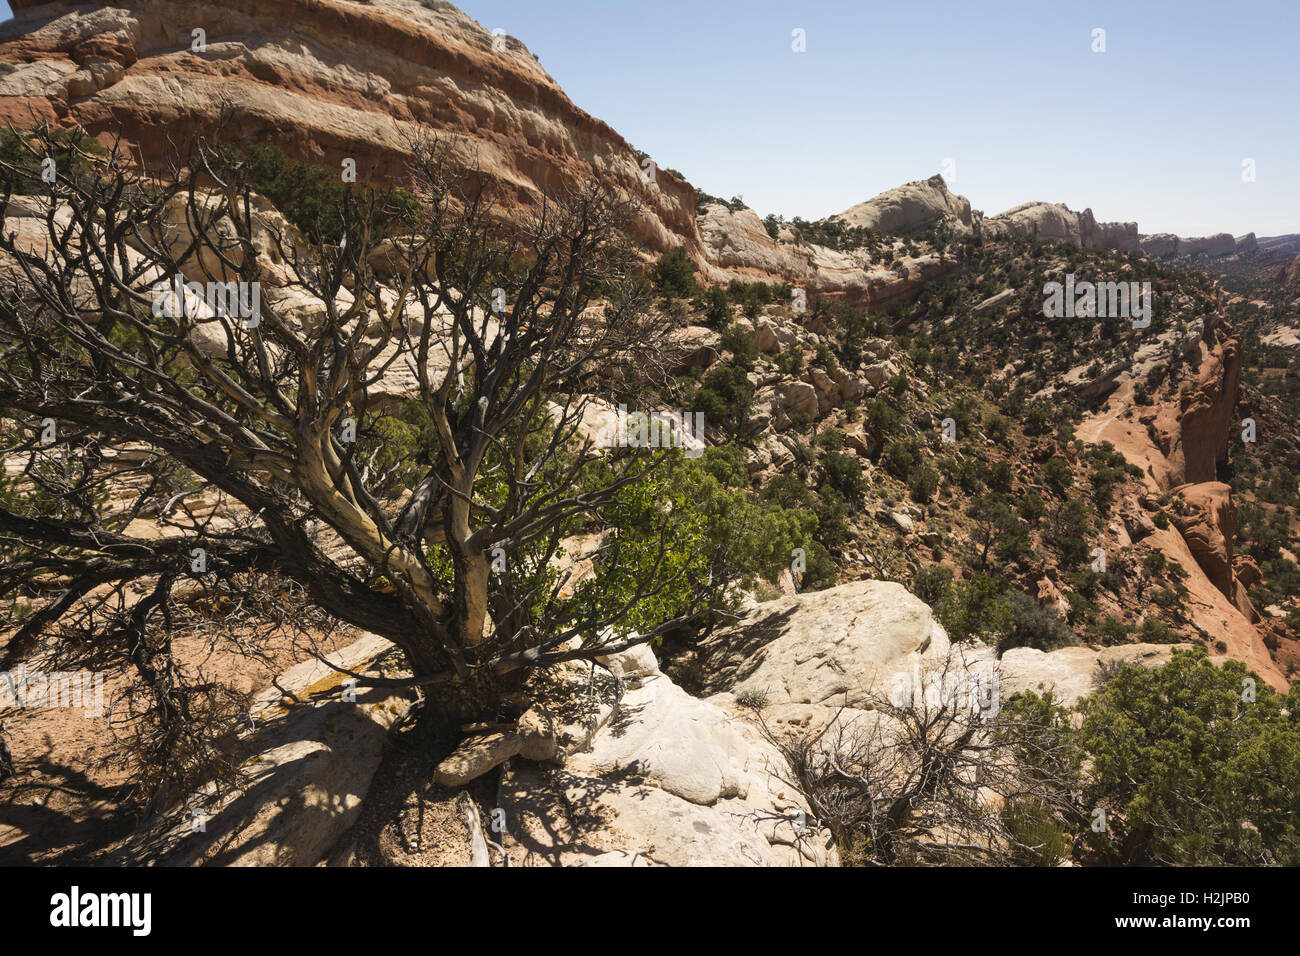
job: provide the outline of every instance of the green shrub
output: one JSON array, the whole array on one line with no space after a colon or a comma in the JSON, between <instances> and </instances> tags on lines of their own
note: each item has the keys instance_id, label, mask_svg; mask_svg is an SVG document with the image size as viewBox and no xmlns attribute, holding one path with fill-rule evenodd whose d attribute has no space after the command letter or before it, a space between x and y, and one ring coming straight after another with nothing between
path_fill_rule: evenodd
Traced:
<instances>
[{"instance_id":1,"label":"green shrub","mask_svg":"<svg viewBox=\"0 0 1300 956\"><path fill-rule=\"evenodd\" d=\"M651 270L651 278L656 292L666 297L689 298L697 292L697 285L694 276L696 266L688 257L684 246L676 246L661 255Z\"/></svg>"},{"instance_id":2,"label":"green shrub","mask_svg":"<svg viewBox=\"0 0 1300 956\"><path fill-rule=\"evenodd\" d=\"M939 484L939 475L930 465L921 465L912 472L908 482L909 492L913 500L921 504L926 504L931 500L937 491Z\"/></svg>"},{"instance_id":3,"label":"green shrub","mask_svg":"<svg viewBox=\"0 0 1300 956\"><path fill-rule=\"evenodd\" d=\"M1300 693L1294 686L1285 698L1234 659L1215 666L1202 648L1188 651L1176 650L1170 662L1157 669L1122 667L1095 696L1079 702L1083 718L1078 740L1092 767L1084 795L1084 807L1099 807L1107 811L1106 833L1083 832L1097 861L1135 865L1300 865Z\"/></svg>"}]
</instances>

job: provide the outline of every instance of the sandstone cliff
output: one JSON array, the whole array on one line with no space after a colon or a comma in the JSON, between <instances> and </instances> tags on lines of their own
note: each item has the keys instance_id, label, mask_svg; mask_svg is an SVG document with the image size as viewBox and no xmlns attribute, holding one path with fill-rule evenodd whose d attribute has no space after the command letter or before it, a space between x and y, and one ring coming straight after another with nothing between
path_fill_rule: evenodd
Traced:
<instances>
[{"instance_id":1,"label":"sandstone cliff","mask_svg":"<svg viewBox=\"0 0 1300 956\"><path fill-rule=\"evenodd\" d=\"M985 235L1025 235L1074 245L1083 248L1115 249L1126 252L1139 252L1137 224L1132 222L1098 223L1090 208L1078 213L1061 204L1031 202L1020 205L995 216L985 218L982 225Z\"/></svg>"},{"instance_id":2,"label":"sandstone cliff","mask_svg":"<svg viewBox=\"0 0 1300 956\"><path fill-rule=\"evenodd\" d=\"M615 130L576 107L519 41L491 33L449 3L394 0L362 4L348 0L229 0L221 3L166 0L123 0L112 5L15 1L15 19L0 30L0 60L19 67L0 79L0 120L23 126L42 120L63 125L80 124L93 134L111 134L120 127L147 163L161 161L170 142L181 145L196 130L214 128L225 118L224 135L246 143L272 141L297 157L336 166L347 156L356 160L359 176L399 171L414 135L428 128L448 134L522 201L544 188L559 189L595 171L643 201L646 208L634 227L644 241L660 250L685 242L695 250L695 189L671 172L655 169L653 183L643 182L643 159ZM195 30L202 30L205 45L196 51Z\"/></svg>"},{"instance_id":3,"label":"sandstone cliff","mask_svg":"<svg viewBox=\"0 0 1300 956\"><path fill-rule=\"evenodd\" d=\"M1159 259L1188 258L1197 256L1218 257L1240 252L1250 252L1257 248L1253 232L1237 240L1229 233L1221 233L1206 237L1187 238L1165 233L1141 236L1139 244L1142 252L1150 258Z\"/></svg>"}]
</instances>

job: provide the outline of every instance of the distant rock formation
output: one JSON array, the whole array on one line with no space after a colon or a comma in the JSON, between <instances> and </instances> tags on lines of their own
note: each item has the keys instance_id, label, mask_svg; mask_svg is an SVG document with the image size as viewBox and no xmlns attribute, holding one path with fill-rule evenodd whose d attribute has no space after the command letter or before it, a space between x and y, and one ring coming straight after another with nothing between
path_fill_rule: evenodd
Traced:
<instances>
[{"instance_id":1,"label":"distant rock formation","mask_svg":"<svg viewBox=\"0 0 1300 956\"><path fill-rule=\"evenodd\" d=\"M884 232L907 233L943 226L957 233L975 232L990 236L1032 236L1047 240L1067 243L1084 248L1114 249L1135 253L1139 251L1137 224L1132 222L1098 223L1090 208L1078 213L1061 204L1027 202L995 216L985 217L979 210L972 210L969 200L950 191L941 175L910 183L886 191L833 217L848 225Z\"/></svg>"},{"instance_id":2,"label":"distant rock formation","mask_svg":"<svg viewBox=\"0 0 1300 956\"><path fill-rule=\"evenodd\" d=\"M886 191L869 200L854 206L834 217L850 226L866 228L875 231L899 233L913 232L943 225L957 232L969 232L978 227L968 199L950 192L941 174L925 180L912 182Z\"/></svg>"},{"instance_id":3,"label":"distant rock formation","mask_svg":"<svg viewBox=\"0 0 1300 956\"><path fill-rule=\"evenodd\" d=\"M1077 213L1064 205L1029 201L997 215L984 218L982 225L984 234L992 236L1007 235L1032 236L1045 240L1067 243L1083 248L1111 249L1135 253L1139 251L1137 224L1133 222L1118 222L1098 223L1090 208Z\"/></svg>"},{"instance_id":4,"label":"distant rock formation","mask_svg":"<svg viewBox=\"0 0 1300 956\"><path fill-rule=\"evenodd\" d=\"M1141 235L1139 244L1142 252L1150 258L1159 259L1189 258L1197 256L1216 257L1230 255L1239 251L1254 251L1255 239L1253 232L1237 240L1229 233L1221 233L1205 237L1187 238L1165 233L1149 235Z\"/></svg>"}]
</instances>

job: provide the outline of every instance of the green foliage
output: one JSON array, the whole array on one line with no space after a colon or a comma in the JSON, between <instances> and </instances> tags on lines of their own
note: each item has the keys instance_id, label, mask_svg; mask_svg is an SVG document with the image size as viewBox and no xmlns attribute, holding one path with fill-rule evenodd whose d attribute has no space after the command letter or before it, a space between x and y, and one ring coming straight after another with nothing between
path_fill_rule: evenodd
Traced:
<instances>
[{"instance_id":1,"label":"green foliage","mask_svg":"<svg viewBox=\"0 0 1300 956\"><path fill-rule=\"evenodd\" d=\"M984 418L984 430L990 439L999 443L1005 441L1009 433L1010 423L1007 418L995 412L991 412Z\"/></svg>"},{"instance_id":2,"label":"green foliage","mask_svg":"<svg viewBox=\"0 0 1300 956\"><path fill-rule=\"evenodd\" d=\"M851 501L859 500L866 491L867 485L860 463L855 457L833 450L824 457L823 464L826 484L837 491Z\"/></svg>"},{"instance_id":3,"label":"green foliage","mask_svg":"<svg viewBox=\"0 0 1300 956\"><path fill-rule=\"evenodd\" d=\"M684 246L676 246L662 254L651 270L651 280L656 292L666 297L688 298L696 294L697 286L694 274L697 267L688 257Z\"/></svg>"},{"instance_id":4,"label":"green foliage","mask_svg":"<svg viewBox=\"0 0 1300 956\"><path fill-rule=\"evenodd\" d=\"M1215 667L1203 649L1176 651L1169 664L1157 669L1122 667L1097 695L1079 703L1084 717L1078 740L1092 767L1084 804L1107 810L1108 834L1088 833L1090 851L1101 861L1131 864L1217 865L1300 864L1300 692L1294 688L1283 698L1234 659Z\"/></svg>"},{"instance_id":5,"label":"green foliage","mask_svg":"<svg viewBox=\"0 0 1300 956\"><path fill-rule=\"evenodd\" d=\"M920 440L914 436L909 438L896 440L888 443L883 450L881 457L881 463L890 474L901 480L906 480L914 468L918 468L921 462Z\"/></svg>"},{"instance_id":6,"label":"green foliage","mask_svg":"<svg viewBox=\"0 0 1300 956\"><path fill-rule=\"evenodd\" d=\"M802 350L797 344L784 350L777 356L775 364L778 370L783 376L790 377L796 376L804 369L804 359Z\"/></svg>"},{"instance_id":7,"label":"green foliage","mask_svg":"<svg viewBox=\"0 0 1300 956\"><path fill-rule=\"evenodd\" d=\"M725 328L721 335L720 344L723 349L732 353L735 363L746 369L751 368L758 355L749 331L739 323L732 323Z\"/></svg>"},{"instance_id":8,"label":"green foliage","mask_svg":"<svg viewBox=\"0 0 1300 956\"><path fill-rule=\"evenodd\" d=\"M1018 647L1027 647L1048 651L1078 643L1074 633L1052 612L1039 606L1035 599L1019 591L1012 591L1004 600L1007 614L1005 629L998 642L999 652Z\"/></svg>"},{"instance_id":9,"label":"green foliage","mask_svg":"<svg viewBox=\"0 0 1300 956\"><path fill-rule=\"evenodd\" d=\"M979 574L969 582L955 582L936 609L936 614L953 642L969 642L997 635L1004 630L1008 614L1005 603L999 599L1003 589L1002 580L987 574Z\"/></svg>"},{"instance_id":10,"label":"green foliage","mask_svg":"<svg viewBox=\"0 0 1300 956\"><path fill-rule=\"evenodd\" d=\"M873 433L882 438L887 438L894 435L902 428L902 416L900 412L887 402L878 398L871 401L868 407L866 421Z\"/></svg>"},{"instance_id":11,"label":"green foliage","mask_svg":"<svg viewBox=\"0 0 1300 956\"><path fill-rule=\"evenodd\" d=\"M1077 566L1086 562L1089 552L1086 537L1090 533L1092 525L1091 516L1087 506L1080 498L1070 498L1063 502L1049 514L1045 538L1061 552L1063 561L1066 566Z\"/></svg>"},{"instance_id":12,"label":"green foliage","mask_svg":"<svg viewBox=\"0 0 1300 956\"><path fill-rule=\"evenodd\" d=\"M0 185L18 195L48 194L52 187L42 179L42 165L45 158L54 158L57 177L71 178L80 175L99 157L108 153L98 142L76 130L40 129L22 132L9 129L0 130Z\"/></svg>"},{"instance_id":13,"label":"green foliage","mask_svg":"<svg viewBox=\"0 0 1300 956\"><path fill-rule=\"evenodd\" d=\"M418 212L418 203L413 195L402 190L381 191L343 183L338 169L289 159L278 147L268 144L255 144L240 152L231 152L226 157L233 165L242 166L253 188L268 199L308 238L316 242L337 243L343 234L342 211L350 195L360 202L375 204L374 226L376 239L393 229L413 223Z\"/></svg>"},{"instance_id":14,"label":"green foliage","mask_svg":"<svg viewBox=\"0 0 1300 956\"><path fill-rule=\"evenodd\" d=\"M602 527L611 531L592 575L575 589L575 598L598 608L613 608L636 597L627 627L645 631L670 618L692 610L686 605L691 591L683 581L718 581L711 598L714 606L727 606L730 596L724 583L733 580L749 586L758 576L772 582L791 562L795 547L809 551L817 519L809 513L754 499L744 486L747 482L733 449L711 447L695 461L675 452L664 467L623 488L614 506L601 515ZM655 583L650 589L637 590L647 579Z\"/></svg>"},{"instance_id":15,"label":"green foliage","mask_svg":"<svg viewBox=\"0 0 1300 956\"><path fill-rule=\"evenodd\" d=\"M908 480L909 492L913 500L921 504L926 504L933 498L939 486L939 474L935 469L926 464L922 464L912 472Z\"/></svg>"},{"instance_id":16,"label":"green foliage","mask_svg":"<svg viewBox=\"0 0 1300 956\"><path fill-rule=\"evenodd\" d=\"M1048 485L1058 494L1064 494L1071 485L1073 480L1073 473L1067 462L1059 457L1052 457L1045 464L1043 470L1044 478Z\"/></svg>"},{"instance_id":17,"label":"green foliage","mask_svg":"<svg viewBox=\"0 0 1300 956\"><path fill-rule=\"evenodd\" d=\"M709 370L693 398L693 411L703 412L705 420L709 425L719 427L735 437L747 433L751 423L750 415L754 390L747 377L744 369L735 365L719 364Z\"/></svg>"},{"instance_id":18,"label":"green foliage","mask_svg":"<svg viewBox=\"0 0 1300 956\"><path fill-rule=\"evenodd\" d=\"M849 502L834 488L826 488L819 495L813 506L813 512L817 520L816 539L828 548L841 546L848 540L850 533L847 517L851 510Z\"/></svg>"},{"instance_id":19,"label":"green foliage","mask_svg":"<svg viewBox=\"0 0 1300 956\"><path fill-rule=\"evenodd\" d=\"M911 591L924 602L933 606L942 601L948 592L953 579L953 569L942 564L919 568L912 579Z\"/></svg>"},{"instance_id":20,"label":"green foliage","mask_svg":"<svg viewBox=\"0 0 1300 956\"><path fill-rule=\"evenodd\" d=\"M716 327L729 320L731 315L730 301L726 289L720 286L712 286L703 293L701 303L708 325Z\"/></svg>"}]
</instances>

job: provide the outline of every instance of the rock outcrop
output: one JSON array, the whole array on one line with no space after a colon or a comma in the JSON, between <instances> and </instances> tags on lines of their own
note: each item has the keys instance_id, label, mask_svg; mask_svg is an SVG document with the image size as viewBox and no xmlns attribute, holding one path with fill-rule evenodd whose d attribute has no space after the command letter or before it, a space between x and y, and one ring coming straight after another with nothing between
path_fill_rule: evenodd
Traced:
<instances>
[{"instance_id":1,"label":"rock outcrop","mask_svg":"<svg viewBox=\"0 0 1300 956\"><path fill-rule=\"evenodd\" d=\"M563 759L552 763L514 762L502 776L500 791L508 835L504 844L512 859L528 865L668 866L831 865L838 860L827 833L817 829L797 794L782 779L788 772L778 752L750 725L710 703L690 696L661 672L648 646L606 658L596 670L604 676L593 684L586 665L575 669L567 686L578 693L559 695L569 707L583 707L586 717L561 716L560 726L585 728Z\"/></svg>"},{"instance_id":2,"label":"rock outcrop","mask_svg":"<svg viewBox=\"0 0 1300 956\"><path fill-rule=\"evenodd\" d=\"M1247 557L1234 555L1233 538L1236 530L1237 510L1231 496L1231 487L1221 482L1205 482L1180 486L1174 490L1184 505L1175 511L1172 519L1199 565L1216 588L1227 597L1248 621L1255 624L1260 618L1247 596L1247 588L1260 580L1259 568Z\"/></svg>"},{"instance_id":3,"label":"rock outcrop","mask_svg":"<svg viewBox=\"0 0 1300 956\"><path fill-rule=\"evenodd\" d=\"M108 861L120 865L198 866L310 866L318 862L355 821L381 759L389 729L411 704L409 693L354 688L341 673L322 662L307 661L282 674L277 683L303 702L292 702L273 687L259 695L251 712L260 728L243 742L247 778L239 788L220 795L210 786L113 849ZM373 673L377 661L393 648L389 641L370 635L327 657L332 662L357 673Z\"/></svg>"},{"instance_id":4,"label":"rock outcrop","mask_svg":"<svg viewBox=\"0 0 1300 956\"><path fill-rule=\"evenodd\" d=\"M836 218L848 225L883 232L904 233L942 226L957 232L969 232L977 227L976 214L972 212L969 200L950 191L941 174L925 180L908 183L886 191L839 214Z\"/></svg>"},{"instance_id":5,"label":"rock outcrop","mask_svg":"<svg viewBox=\"0 0 1300 956\"><path fill-rule=\"evenodd\" d=\"M16 2L14 19L0 28L0 59L18 67L0 80L0 118L21 127L42 119L58 125L79 124L95 135L121 131L148 164L162 162L169 142L184 144L191 134L222 125L222 136L246 143L274 142L295 157L337 167L345 157L355 159L359 177L399 175L416 135L431 130L447 136L520 202L530 200L541 190L561 188L598 172L645 205L633 228L645 242L661 250L686 242L698 255L694 226L696 190L677 175L656 167L652 183L644 159L615 130L576 107L521 43L480 26L450 3L393 0L359 3L348 0L235 0L191 3L174 0L123 0L110 4Z\"/></svg>"},{"instance_id":6,"label":"rock outcrop","mask_svg":"<svg viewBox=\"0 0 1300 956\"><path fill-rule=\"evenodd\" d=\"M1218 463L1224 460L1240 426L1237 413L1242 367L1241 340L1218 315L1206 316L1200 335L1179 347L1194 370L1170 397L1139 418L1128 414L1133 402L1132 381L1127 381L1112 396L1108 405L1077 431L1081 439L1093 443L1110 442L1129 462L1141 468L1152 492L1175 492L1181 505L1169 513L1174 525L1163 530L1138 520L1130 532L1127 527L1135 520L1132 514L1122 520L1127 541L1140 539L1159 550L1186 572L1187 602L1191 615L1211 643L1212 653L1226 654L1245 662L1274 687L1283 690L1288 684L1255 625L1259 618L1246 593L1252 570L1233 553L1231 542L1236 522L1229 486L1218 481Z\"/></svg>"},{"instance_id":7,"label":"rock outcrop","mask_svg":"<svg viewBox=\"0 0 1300 956\"><path fill-rule=\"evenodd\" d=\"M877 697L889 697L896 685L920 669L932 668L953 652L976 674L998 667L997 692L1002 700L1022 689L1051 690L1069 704L1090 691L1099 664L1129 661L1153 667L1168 660L1172 645L1129 644L1103 649L1072 647L1046 652L1025 648L1008 651L995 666L996 649L983 645L954 648L929 607L897 583L869 580L840 585L823 591L788 596L753 606L737 625L710 636L701 649L702 660L707 661L706 700L721 706L734 706L736 696L763 701L763 719L771 728L791 730L821 726L843 713L856 718L874 708Z\"/></svg>"},{"instance_id":8,"label":"rock outcrop","mask_svg":"<svg viewBox=\"0 0 1300 956\"><path fill-rule=\"evenodd\" d=\"M1182 385L1176 401L1161 406L1153 422L1160 448L1167 461L1167 471L1155 477L1164 490L1182 484L1216 480L1216 463L1226 458L1228 443L1234 433L1236 406L1239 394L1242 365L1241 340L1227 325L1217 321L1207 321L1200 340L1193 342L1191 358L1197 368L1196 376Z\"/></svg>"},{"instance_id":9,"label":"rock outcrop","mask_svg":"<svg viewBox=\"0 0 1300 956\"><path fill-rule=\"evenodd\" d=\"M1141 252L1150 258L1161 259L1189 258L1198 256L1207 257L1220 257L1239 252L1250 252L1257 248L1253 232L1237 240L1229 233L1221 233L1206 237L1186 238L1164 233L1141 236L1139 242Z\"/></svg>"},{"instance_id":10,"label":"rock outcrop","mask_svg":"<svg viewBox=\"0 0 1300 956\"><path fill-rule=\"evenodd\" d=\"M992 236L1009 235L1034 237L1045 240L1067 243L1082 248L1113 249L1126 252L1139 252L1137 224L1132 222L1097 222L1090 208L1077 213L1064 205L1029 201L995 216L985 217L981 225L984 234Z\"/></svg>"}]
</instances>

